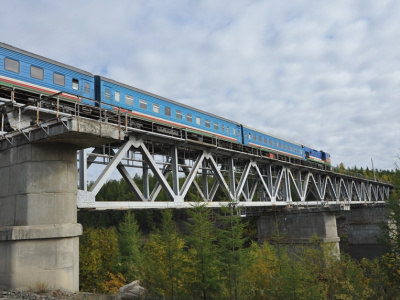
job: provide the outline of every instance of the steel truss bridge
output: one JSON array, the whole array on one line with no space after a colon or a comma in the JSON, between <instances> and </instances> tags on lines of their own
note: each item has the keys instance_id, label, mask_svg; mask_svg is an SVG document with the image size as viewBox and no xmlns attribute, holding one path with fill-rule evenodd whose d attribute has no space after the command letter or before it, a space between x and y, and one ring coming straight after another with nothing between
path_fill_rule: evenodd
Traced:
<instances>
[{"instance_id":1,"label":"steel truss bridge","mask_svg":"<svg viewBox=\"0 0 400 300\"><path fill-rule=\"evenodd\" d=\"M111 111L77 102L62 100L62 93L49 96L37 95L30 92L0 86L0 102L1 122L0 141L5 140L12 145L16 139L24 139L28 142L62 142L76 145L78 150L79 172L79 188L77 194L77 208L82 209L109 209L188 208L198 204L191 195L196 194L201 203L211 207L220 207L232 204L245 208L271 208L275 207L298 208L333 208L347 210L352 206L382 204L389 196L392 185L387 182L380 182L350 174L345 174L323 168L317 165L308 165L301 161L279 156L271 158L258 149L220 141L214 137L193 135L184 129L171 128L137 119L130 115L119 110ZM135 197L129 201L96 201L96 196L115 170L119 171ZM90 167L99 164L104 165L97 179L89 187L87 183ZM143 178L141 187L132 178L132 174L137 174ZM157 197L162 189L166 195L167 201L159 201ZM157 180L150 191L150 175ZM61 132L54 130L58 126L62 128Z\"/></svg>"}]
</instances>

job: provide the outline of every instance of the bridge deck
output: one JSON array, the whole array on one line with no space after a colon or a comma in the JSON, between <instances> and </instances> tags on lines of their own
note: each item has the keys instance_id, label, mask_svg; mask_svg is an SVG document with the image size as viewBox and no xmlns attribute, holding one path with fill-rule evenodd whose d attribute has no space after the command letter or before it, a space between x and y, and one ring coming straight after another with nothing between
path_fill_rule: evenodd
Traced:
<instances>
[{"instance_id":1,"label":"bridge deck","mask_svg":"<svg viewBox=\"0 0 400 300\"><path fill-rule=\"evenodd\" d=\"M189 135L184 129L168 128L161 129L154 124L144 123L118 111L113 112L75 102L61 102L56 95L52 97L42 97L0 87L1 130L0 135L0 151L26 143L62 143L71 144L82 150L79 156L80 180L77 201L78 208L103 209L184 208L196 204L189 198L189 191L194 192L202 199L203 203L211 207L217 207L234 203L243 207L337 207L348 210L350 206L383 203L389 196L391 184L323 168L319 165L306 165L303 161L290 159L282 156L271 158L258 149L234 144L221 143L214 137ZM135 196L132 201L120 202L100 202L95 200L97 194L110 177L113 170L118 170L129 186ZM87 171L90 166L99 163L105 164L105 168L90 188L87 187ZM143 176L143 186L139 187L132 178L132 171ZM150 173L158 180L151 193L148 179ZM158 202L157 197L162 189L167 196L168 201ZM166 179L172 176L172 184ZM221 194L225 195L223 200L219 198ZM87 148L93 149L90 153L85 149Z\"/></svg>"}]
</instances>

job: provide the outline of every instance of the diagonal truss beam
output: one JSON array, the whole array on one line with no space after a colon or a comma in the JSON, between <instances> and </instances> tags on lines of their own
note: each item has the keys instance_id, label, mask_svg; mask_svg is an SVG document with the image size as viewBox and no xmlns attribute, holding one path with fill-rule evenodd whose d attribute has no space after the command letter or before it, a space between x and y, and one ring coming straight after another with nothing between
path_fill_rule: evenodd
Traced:
<instances>
[{"instance_id":1,"label":"diagonal truss beam","mask_svg":"<svg viewBox=\"0 0 400 300\"><path fill-rule=\"evenodd\" d=\"M389 196L390 187L381 184L344 175L305 168L298 166L294 169L290 165L277 162L267 162L251 157L247 158L229 155L213 154L211 150L191 151L189 158L179 157L177 153L182 153L180 146L170 144L166 154L162 154L170 160L164 164L163 170L144 143L143 136L137 135L132 135L122 144L116 154L111 148L107 153L111 159L107 159L108 164L88 192L84 184L85 178L80 176L80 185L81 191L78 192L78 205L96 207L94 198L116 168L140 202L153 203L162 188L170 201L179 206L187 196L191 186L196 188L201 198L207 203L214 202L217 191L220 187L227 193L229 199L223 201L232 201L253 206L289 204L293 202L292 196L299 199L298 204L302 204L325 201L327 197L334 200L332 204L347 200L351 203L363 202L382 201ZM142 166L143 176L148 178L148 168L152 171L157 181L150 195L148 179L143 181L143 193L134 181L122 161L130 150L140 152L142 159ZM80 169L86 169L95 161L95 155L89 157L82 152L80 159ZM94 147L93 154L104 154L105 147ZM208 186L208 176L213 176L215 180L211 190ZM203 187L199 186L195 178L201 173ZM179 171L185 174L182 186L179 185L183 178L179 178ZM172 173L172 186L167 180ZM260 198L253 202L256 192ZM229 176L224 175L222 170L227 170ZM236 169L235 164L237 160L240 169ZM156 207L163 205L154 203ZM185 161L189 160L190 167ZM314 198L310 198L312 192Z\"/></svg>"}]
</instances>

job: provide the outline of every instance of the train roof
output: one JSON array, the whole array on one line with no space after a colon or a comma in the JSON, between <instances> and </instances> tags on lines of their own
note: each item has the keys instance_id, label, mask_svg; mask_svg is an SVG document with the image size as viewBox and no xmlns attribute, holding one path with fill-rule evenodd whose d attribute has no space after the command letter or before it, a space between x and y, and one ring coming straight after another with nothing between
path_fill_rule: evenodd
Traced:
<instances>
[{"instance_id":1,"label":"train roof","mask_svg":"<svg viewBox=\"0 0 400 300\"><path fill-rule=\"evenodd\" d=\"M280 137L264 132L258 129L253 128L249 126L241 125L244 127L242 128L247 128L260 133L263 134L270 136L274 138L280 139L280 140L294 144L300 146L306 147L313 150L317 151L321 151L326 153L325 151L321 150L316 150L312 147L302 144L297 143Z\"/></svg>"},{"instance_id":2,"label":"train roof","mask_svg":"<svg viewBox=\"0 0 400 300\"><path fill-rule=\"evenodd\" d=\"M0 42L0 47L19 53L25 55L44 61L64 68L87 75L92 77L95 76L91 73L69 65L50 59L44 57L24 50L15 47L5 43Z\"/></svg>"},{"instance_id":3,"label":"train roof","mask_svg":"<svg viewBox=\"0 0 400 300\"><path fill-rule=\"evenodd\" d=\"M250 129L259 133L267 135L277 139L279 139L286 142L294 144L299 146L303 146L303 145L296 142L291 141L287 139L270 134L271 133L264 132L258 129L253 128L249 126L243 125L243 129L244 128Z\"/></svg>"},{"instance_id":4,"label":"train roof","mask_svg":"<svg viewBox=\"0 0 400 300\"><path fill-rule=\"evenodd\" d=\"M100 79L108 82L114 84L121 86L125 88L133 90L137 92L145 94L149 96L157 98L171 103L177 105L181 106L200 113L219 119L228 122L232 123L236 125L241 125L238 122L227 119L223 117L219 116L213 114L184 104L164 97L145 91L131 86L102 76L98 76Z\"/></svg>"}]
</instances>

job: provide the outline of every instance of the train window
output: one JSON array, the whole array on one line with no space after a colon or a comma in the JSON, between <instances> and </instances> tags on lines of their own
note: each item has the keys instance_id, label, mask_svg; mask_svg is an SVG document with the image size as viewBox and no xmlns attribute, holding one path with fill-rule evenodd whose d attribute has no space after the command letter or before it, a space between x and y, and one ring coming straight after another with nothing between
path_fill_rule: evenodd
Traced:
<instances>
[{"instance_id":1,"label":"train window","mask_svg":"<svg viewBox=\"0 0 400 300\"><path fill-rule=\"evenodd\" d=\"M186 120L189 122L192 122L192 115L191 114L187 114L186 116Z\"/></svg>"},{"instance_id":2,"label":"train window","mask_svg":"<svg viewBox=\"0 0 400 300\"><path fill-rule=\"evenodd\" d=\"M16 73L20 73L20 65L19 61L8 58L5 58L4 62L4 66L5 70L7 70Z\"/></svg>"},{"instance_id":3,"label":"train window","mask_svg":"<svg viewBox=\"0 0 400 300\"><path fill-rule=\"evenodd\" d=\"M164 112L166 116L171 116L171 108L169 107L165 107Z\"/></svg>"},{"instance_id":4,"label":"train window","mask_svg":"<svg viewBox=\"0 0 400 300\"><path fill-rule=\"evenodd\" d=\"M229 132L229 126L227 126L226 131L228 134Z\"/></svg>"},{"instance_id":5,"label":"train window","mask_svg":"<svg viewBox=\"0 0 400 300\"><path fill-rule=\"evenodd\" d=\"M274 146L277 147L277 143L278 142L274 141Z\"/></svg>"},{"instance_id":6,"label":"train window","mask_svg":"<svg viewBox=\"0 0 400 300\"><path fill-rule=\"evenodd\" d=\"M153 104L153 112L158 113L160 112L160 108L158 104Z\"/></svg>"},{"instance_id":7,"label":"train window","mask_svg":"<svg viewBox=\"0 0 400 300\"><path fill-rule=\"evenodd\" d=\"M205 125L206 127L210 127L210 121L206 119L205 121Z\"/></svg>"},{"instance_id":8,"label":"train window","mask_svg":"<svg viewBox=\"0 0 400 300\"><path fill-rule=\"evenodd\" d=\"M110 90L109 89L105 89L105 99L110 100Z\"/></svg>"},{"instance_id":9,"label":"train window","mask_svg":"<svg viewBox=\"0 0 400 300\"><path fill-rule=\"evenodd\" d=\"M79 83L78 79L72 79L72 88L75 90L79 90Z\"/></svg>"},{"instance_id":10,"label":"train window","mask_svg":"<svg viewBox=\"0 0 400 300\"><path fill-rule=\"evenodd\" d=\"M125 95L125 103L128 105L133 106L134 102L134 100L133 96L129 95Z\"/></svg>"},{"instance_id":11,"label":"train window","mask_svg":"<svg viewBox=\"0 0 400 300\"><path fill-rule=\"evenodd\" d=\"M257 135L253 134L253 140L256 141L256 136Z\"/></svg>"},{"instance_id":12,"label":"train window","mask_svg":"<svg viewBox=\"0 0 400 300\"><path fill-rule=\"evenodd\" d=\"M84 91L87 95L90 91L90 87L89 83L84 83Z\"/></svg>"},{"instance_id":13,"label":"train window","mask_svg":"<svg viewBox=\"0 0 400 300\"><path fill-rule=\"evenodd\" d=\"M61 85L61 86L65 86L65 76L57 73L54 73L53 76L53 80L54 84Z\"/></svg>"},{"instance_id":14,"label":"train window","mask_svg":"<svg viewBox=\"0 0 400 300\"><path fill-rule=\"evenodd\" d=\"M176 111L176 118L180 120L182 120L182 112L180 111Z\"/></svg>"},{"instance_id":15,"label":"train window","mask_svg":"<svg viewBox=\"0 0 400 300\"><path fill-rule=\"evenodd\" d=\"M266 144L267 144L267 139L265 138L263 138L263 143Z\"/></svg>"},{"instance_id":16,"label":"train window","mask_svg":"<svg viewBox=\"0 0 400 300\"><path fill-rule=\"evenodd\" d=\"M217 130L219 129L219 126L217 122L214 122L213 126L214 124L214 129Z\"/></svg>"},{"instance_id":17,"label":"train window","mask_svg":"<svg viewBox=\"0 0 400 300\"><path fill-rule=\"evenodd\" d=\"M273 140L269 139L269 145L272 146L272 141Z\"/></svg>"},{"instance_id":18,"label":"train window","mask_svg":"<svg viewBox=\"0 0 400 300\"><path fill-rule=\"evenodd\" d=\"M280 146L282 146L280 142L278 142L278 148L283 148Z\"/></svg>"},{"instance_id":19,"label":"train window","mask_svg":"<svg viewBox=\"0 0 400 300\"><path fill-rule=\"evenodd\" d=\"M43 80L44 78L44 70L41 68L33 66L31 66L31 68L30 73L32 78L37 78L35 79Z\"/></svg>"},{"instance_id":20,"label":"train window","mask_svg":"<svg viewBox=\"0 0 400 300\"><path fill-rule=\"evenodd\" d=\"M196 123L197 125L201 125L201 118L200 117L196 117Z\"/></svg>"},{"instance_id":21,"label":"train window","mask_svg":"<svg viewBox=\"0 0 400 300\"><path fill-rule=\"evenodd\" d=\"M233 128L233 134L236 135L236 130L237 129Z\"/></svg>"},{"instance_id":22,"label":"train window","mask_svg":"<svg viewBox=\"0 0 400 300\"><path fill-rule=\"evenodd\" d=\"M120 92L116 91L115 92L115 100L116 102L120 102Z\"/></svg>"},{"instance_id":23,"label":"train window","mask_svg":"<svg viewBox=\"0 0 400 300\"><path fill-rule=\"evenodd\" d=\"M221 129L224 133L225 129L224 124L221 124Z\"/></svg>"},{"instance_id":24,"label":"train window","mask_svg":"<svg viewBox=\"0 0 400 300\"><path fill-rule=\"evenodd\" d=\"M147 101L146 101L142 99L141 100L140 98L139 103L140 108L145 109L147 109Z\"/></svg>"},{"instance_id":25,"label":"train window","mask_svg":"<svg viewBox=\"0 0 400 300\"><path fill-rule=\"evenodd\" d=\"M261 144L262 140L261 136L259 136L259 137L259 141Z\"/></svg>"},{"instance_id":26,"label":"train window","mask_svg":"<svg viewBox=\"0 0 400 300\"><path fill-rule=\"evenodd\" d=\"M248 134L248 139L251 140L251 133Z\"/></svg>"},{"instance_id":27,"label":"train window","mask_svg":"<svg viewBox=\"0 0 400 300\"><path fill-rule=\"evenodd\" d=\"M291 150L293 153L294 150L293 146L291 146Z\"/></svg>"},{"instance_id":28,"label":"train window","mask_svg":"<svg viewBox=\"0 0 400 300\"><path fill-rule=\"evenodd\" d=\"M237 131L236 135L239 136L240 136L240 130L237 130Z\"/></svg>"}]
</instances>

